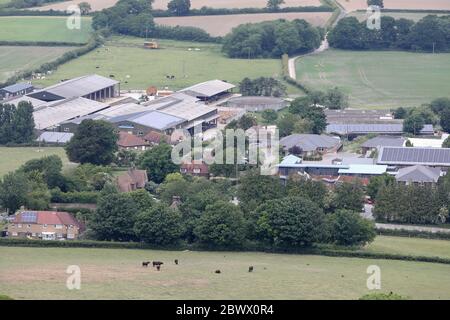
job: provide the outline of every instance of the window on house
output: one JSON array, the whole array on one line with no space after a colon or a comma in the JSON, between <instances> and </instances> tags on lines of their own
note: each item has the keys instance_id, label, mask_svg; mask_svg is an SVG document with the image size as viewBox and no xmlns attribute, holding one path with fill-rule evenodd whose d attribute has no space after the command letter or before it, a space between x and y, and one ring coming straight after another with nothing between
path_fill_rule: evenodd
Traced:
<instances>
[{"instance_id":1,"label":"window on house","mask_svg":"<svg viewBox=\"0 0 450 320\"><path fill-rule=\"evenodd\" d=\"M62 229L63 227L63 225L57 224L55 226L56 229Z\"/></svg>"},{"instance_id":2,"label":"window on house","mask_svg":"<svg viewBox=\"0 0 450 320\"><path fill-rule=\"evenodd\" d=\"M22 224L18 224L17 226L18 228L22 228Z\"/></svg>"},{"instance_id":3,"label":"window on house","mask_svg":"<svg viewBox=\"0 0 450 320\"><path fill-rule=\"evenodd\" d=\"M67 127L65 127L64 130L64 132L69 132L69 128Z\"/></svg>"},{"instance_id":4,"label":"window on house","mask_svg":"<svg viewBox=\"0 0 450 320\"><path fill-rule=\"evenodd\" d=\"M47 228L47 224L44 224L43 227L46 228Z\"/></svg>"}]
</instances>

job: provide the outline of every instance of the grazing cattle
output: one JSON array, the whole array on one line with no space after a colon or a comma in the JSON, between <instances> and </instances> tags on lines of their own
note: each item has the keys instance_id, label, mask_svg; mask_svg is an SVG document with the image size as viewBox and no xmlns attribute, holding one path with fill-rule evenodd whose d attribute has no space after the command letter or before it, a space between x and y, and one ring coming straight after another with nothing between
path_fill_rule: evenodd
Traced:
<instances>
[{"instance_id":1,"label":"grazing cattle","mask_svg":"<svg viewBox=\"0 0 450 320\"><path fill-rule=\"evenodd\" d=\"M142 262L142 266L144 267L148 267L148 266L150 263L150 261L146 261L148 262Z\"/></svg>"},{"instance_id":2,"label":"grazing cattle","mask_svg":"<svg viewBox=\"0 0 450 320\"><path fill-rule=\"evenodd\" d=\"M220 270L216 270L215 272L216 274L220 274L222 272Z\"/></svg>"},{"instance_id":3,"label":"grazing cattle","mask_svg":"<svg viewBox=\"0 0 450 320\"><path fill-rule=\"evenodd\" d=\"M174 262L177 266L179 261L178 260L178 259L175 259Z\"/></svg>"},{"instance_id":4,"label":"grazing cattle","mask_svg":"<svg viewBox=\"0 0 450 320\"><path fill-rule=\"evenodd\" d=\"M253 272L254 267L252 266L250 266L248 270L248 272Z\"/></svg>"},{"instance_id":5,"label":"grazing cattle","mask_svg":"<svg viewBox=\"0 0 450 320\"><path fill-rule=\"evenodd\" d=\"M156 267L157 271L160 271L161 265L157 265Z\"/></svg>"},{"instance_id":6,"label":"grazing cattle","mask_svg":"<svg viewBox=\"0 0 450 320\"><path fill-rule=\"evenodd\" d=\"M115 75L111 74L108 76L111 78L115 78Z\"/></svg>"},{"instance_id":7,"label":"grazing cattle","mask_svg":"<svg viewBox=\"0 0 450 320\"><path fill-rule=\"evenodd\" d=\"M153 261L152 265L153 263L153 267L162 265L163 263L164 262L157 261Z\"/></svg>"}]
</instances>

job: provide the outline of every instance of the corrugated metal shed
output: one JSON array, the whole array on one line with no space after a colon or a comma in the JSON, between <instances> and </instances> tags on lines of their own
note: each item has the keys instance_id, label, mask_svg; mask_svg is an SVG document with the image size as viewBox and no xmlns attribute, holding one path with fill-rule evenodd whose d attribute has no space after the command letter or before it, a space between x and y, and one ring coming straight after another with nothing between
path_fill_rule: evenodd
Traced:
<instances>
[{"instance_id":1,"label":"corrugated metal shed","mask_svg":"<svg viewBox=\"0 0 450 320\"><path fill-rule=\"evenodd\" d=\"M332 133L343 134L366 134L370 133L389 134L403 134L403 124L329 124L326 128L326 132L330 134ZM433 125L427 123L421 131L421 134L433 134L434 132Z\"/></svg>"},{"instance_id":2,"label":"corrugated metal shed","mask_svg":"<svg viewBox=\"0 0 450 320\"><path fill-rule=\"evenodd\" d=\"M402 147L384 147L380 149L377 164L396 165L417 165L440 166L450 166L450 148L424 148Z\"/></svg>"},{"instance_id":3,"label":"corrugated metal shed","mask_svg":"<svg viewBox=\"0 0 450 320\"><path fill-rule=\"evenodd\" d=\"M126 121L134 123L159 130L160 131L176 127L178 125L186 121L186 120L175 116L158 111L154 110L151 111L143 112L120 116L109 119L110 122L115 123Z\"/></svg>"},{"instance_id":4,"label":"corrugated metal shed","mask_svg":"<svg viewBox=\"0 0 450 320\"><path fill-rule=\"evenodd\" d=\"M118 81L108 78L94 74L92 75L88 75L68 80L54 85L46 88L38 92L48 92L52 94L66 98L81 97L108 87L116 85L119 83Z\"/></svg>"},{"instance_id":5,"label":"corrugated metal shed","mask_svg":"<svg viewBox=\"0 0 450 320\"><path fill-rule=\"evenodd\" d=\"M279 144L287 149L293 148L291 147L295 146L299 146L302 150L307 152L316 150L319 148L332 148L338 146L340 143L340 139L335 137L325 136L327 135L305 134L295 134L288 136L281 139Z\"/></svg>"},{"instance_id":6,"label":"corrugated metal shed","mask_svg":"<svg viewBox=\"0 0 450 320\"><path fill-rule=\"evenodd\" d=\"M33 112L35 124L35 128L42 130L55 126L65 121L75 118L91 114L108 107L108 105L95 101L83 98L73 98L71 99L67 99L53 103L48 104L46 107Z\"/></svg>"},{"instance_id":7,"label":"corrugated metal shed","mask_svg":"<svg viewBox=\"0 0 450 320\"><path fill-rule=\"evenodd\" d=\"M236 87L234 85L224 81L218 80L211 80L191 86L180 91L193 95L197 97L204 97L208 98L226 91Z\"/></svg>"},{"instance_id":8,"label":"corrugated metal shed","mask_svg":"<svg viewBox=\"0 0 450 320\"><path fill-rule=\"evenodd\" d=\"M385 173L386 173L388 166L386 165L376 165L354 164L350 164L347 168L343 168L339 170L339 174L350 174L354 175L358 174L365 175L381 175Z\"/></svg>"},{"instance_id":9,"label":"corrugated metal shed","mask_svg":"<svg viewBox=\"0 0 450 320\"><path fill-rule=\"evenodd\" d=\"M386 146L394 146L399 147L403 146L405 142L405 138L401 137L385 136L379 136L372 138L362 144L361 147L368 148L376 148Z\"/></svg>"},{"instance_id":10,"label":"corrugated metal shed","mask_svg":"<svg viewBox=\"0 0 450 320\"><path fill-rule=\"evenodd\" d=\"M33 85L28 83L17 83L3 88L1 89L10 93L16 93L25 90L34 88L33 87Z\"/></svg>"},{"instance_id":11,"label":"corrugated metal shed","mask_svg":"<svg viewBox=\"0 0 450 320\"><path fill-rule=\"evenodd\" d=\"M73 133L61 132L44 132L35 140L37 141L51 143L66 143L70 141L73 136Z\"/></svg>"}]
</instances>

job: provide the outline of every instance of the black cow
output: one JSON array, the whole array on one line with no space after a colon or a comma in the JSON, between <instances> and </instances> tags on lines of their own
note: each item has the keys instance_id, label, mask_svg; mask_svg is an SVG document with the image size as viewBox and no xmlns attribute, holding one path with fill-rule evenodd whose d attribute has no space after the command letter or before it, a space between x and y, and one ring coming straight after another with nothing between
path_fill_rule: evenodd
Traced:
<instances>
[{"instance_id":1,"label":"black cow","mask_svg":"<svg viewBox=\"0 0 450 320\"><path fill-rule=\"evenodd\" d=\"M150 263L150 261L146 261L148 262L142 262L142 266L144 267L148 267L148 266Z\"/></svg>"},{"instance_id":2,"label":"black cow","mask_svg":"<svg viewBox=\"0 0 450 320\"><path fill-rule=\"evenodd\" d=\"M177 266L179 261L178 260L178 259L175 259L174 262Z\"/></svg>"},{"instance_id":3,"label":"black cow","mask_svg":"<svg viewBox=\"0 0 450 320\"><path fill-rule=\"evenodd\" d=\"M159 270L160 272L161 265L157 265L156 267L158 272Z\"/></svg>"},{"instance_id":4,"label":"black cow","mask_svg":"<svg viewBox=\"0 0 450 320\"><path fill-rule=\"evenodd\" d=\"M152 265L153 265L154 268L156 266L160 266L164 263L163 262L157 261L153 261Z\"/></svg>"},{"instance_id":5,"label":"black cow","mask_svg":"<svg viewBox=\"0 0 450 320\"><path fill-rule=\"evenodd\" d=\"M248 272L253 272L254 267L252 266L250 266L248 270Z\"/></svg>"},{"instance_id":6,"label":"black cow","mask_svg":"<svg viewBox=\"0 0 450 320\"><path fill-rule=\"evenodd\" d=\"M216 270L215 272L216 274L220 274L222 272L220 270Z\"/></svg>"}]
</instances>

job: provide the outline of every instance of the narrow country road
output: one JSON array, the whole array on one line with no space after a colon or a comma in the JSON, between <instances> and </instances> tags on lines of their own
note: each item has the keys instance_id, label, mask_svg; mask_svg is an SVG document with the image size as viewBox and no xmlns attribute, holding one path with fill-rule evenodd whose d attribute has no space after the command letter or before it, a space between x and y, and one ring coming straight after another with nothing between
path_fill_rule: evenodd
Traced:
<instances>
[{"instance_id":1,"label":"narrow country road","mask_svg":"<svg viewBox=\"0 0 450 320\"><path fill-rule=\"evenodd\" d=\"M445 228L433 227L418 226L404 225L392 224L376 223L376 229L381 230L399 230L416 231L420 232L439 233L450 233L450 229Z\"/></svg>"},{"instance_id":2,"label":"narrow country road","mask_svg":"<svg viewBox=\"0 0 450 320\"><path fill-rule=\"evenodd\" d=\"M327 39L328 33L327 33L324 38L324 39L321 44L317 49L310 53L296 56L293 57L288 60L288 65L289 75L292 79L296 80L296 68L295 63L298 58L323 52L324 51L328 50L329 46L328 40ZM333 27L343 18L347 15L347 12L343 6L341 6L337 1L336 3L340 9L340 13L338 17L331 27Z\"/></svg>"}]
</instances>

